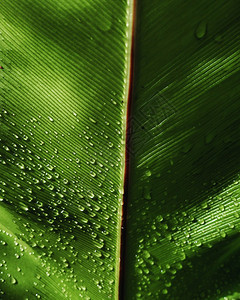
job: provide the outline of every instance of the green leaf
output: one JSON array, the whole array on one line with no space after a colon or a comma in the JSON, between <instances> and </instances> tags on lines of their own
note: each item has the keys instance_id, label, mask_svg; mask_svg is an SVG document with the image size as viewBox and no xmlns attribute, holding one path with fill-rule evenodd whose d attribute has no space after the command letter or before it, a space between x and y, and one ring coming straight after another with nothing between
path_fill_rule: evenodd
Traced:
<instances>
[{"instance_id":1,"label":"green leaf","mask_svg":"<svg viewBox=\"0 0 240 300\"><path fill-rule=\"evenodd\" d=\"M240 75L239 4L237 0L201 1L147 1L51 0L32 1L26 0L6 0L0 3L0 104L1 108L0 131L0 201L0 299L116 299L120 297L126 299L238 299L240 294L239 259L239 198L240 184L239 177ZM134 74L131 73L131 49L134 45ZM133 11L137 3L136 25Z\"/></svg>"},{"instance_id":2,"label":"green leaf","mask_svg":"<svg viewBox=\"0 0 240 300\"><path fill-rule=\"evenodd\" d=\"M116 299L118 292L121 219L121 208L124 164L126 111L129 72L131 19L132 6L125 0L117 3L106 1L48 1L8 0L0 3L1 51L1 137L1 204L0 208L1 272L1 299L80 299Z\"/></svg>"},{"instance_id":3,"label":"green leaf","mask_svg":"<svg viewBox=\"0 0 240 300\"><path fill-rule=\"evenodd\" d=\"M136 60L132 116L132 128L129 186L127 219L125 299L239 299L240 286L239 235L240 224L239 215L239 197L240 185L239 168L240 158L239 154L240 144L239 134L240 122L239 82L240 78L240 42L239 3L235 1L150 1L139 1L138 12L138 26L136 46Z\"/></svg>"}]
</instances>

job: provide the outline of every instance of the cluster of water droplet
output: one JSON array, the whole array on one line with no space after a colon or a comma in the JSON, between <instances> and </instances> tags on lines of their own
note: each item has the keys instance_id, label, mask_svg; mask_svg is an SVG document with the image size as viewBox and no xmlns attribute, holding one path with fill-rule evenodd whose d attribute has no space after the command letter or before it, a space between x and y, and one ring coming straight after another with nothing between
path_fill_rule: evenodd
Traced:
<instances>
[{"instance_id":1,"label":"cluster of water droplet","mask_svg":"<svg viewBox=\"0 0 240 300\"><path fill-rule=\"evenodd\" d=\"M148 167L143 171L139 169L140 179L144 184L135 186L136 203L131 203L129 208L131 218L134 217L131 221L131 227L128 232L130 236L138 237L137 241L132 238L132 247L136 249L133 266L136 286L137 297L140 299L146 298L153 299L165 297L170 300L178 285L176 278L181 278L182 270L192 269L191 261L192 257L199 257L205 253L207 249L211 249L219 242L227 237L235 235L239 229L239 176L228 186L221 192L202 200L188 201L177 203L176 202L180 197L172 192L168 193L166 189L159 200L156 192L157 183L163 177L155 173L154 165L152 168ZM171 201L171 196L177 209L166 214L167 200ZM213 182L213 191L216 183ZM175 166L170 161L170 166ZM181 282L182 287L185 282ZM196 272L200 271L196 268Z\"/></svg>"},{"instance_id":2,"label":"cluster of water droplet","mask_svg":"<svg viewBox=\"0 0 240 300\"><path fill-rule=\"evenodd\" d=\"M6 227L1 244L5 248L1 274L3 285L2 294L9 289L8 284L26 286L25 292L31 299L33 290L37 298L48 293L48 280L59 287L59 291L67 297L81 296L86 298L88 294L86 278L91 286L95 286L95 293L101 292L106 295L113 295L115 274L116 232L112 227L116 228L118 220L119 194L116 183L107 178L111 171L118 168L121 161L111 157L111 152L106 156L101 147L96 150L93 149L95 139L94 135L106 140L106 147L111 149L114 145L103 131L98 131L88 125L82 133L78 133L78 138L87 140L84 146L74 146L69 148L69 154L63 147L66 136L60 134L50 127L55 122L54 117L48 117L49 127L45 125L46 130L42 131L46 122L41 115L29 119L21 126L16 124L19 118L3 108L1 116L1 140L2 144L1 153L1 206L6 210L11 221L7 224L1 223ZM11 245L11 241L4 239L5 234L17 240L20 246ZM33 279L29 284L24 284L24 278L30 273ZM31 268L28 262L28 257L34 256ZM17 261L23 261L23 267L18 263L19 271L16 266ZM91 117L90 122L95 125L96 121ZM24 248L24 243L29 248L27 252ZM22 250L18 251L19 246Z\"/></svg>"}]
</instances>

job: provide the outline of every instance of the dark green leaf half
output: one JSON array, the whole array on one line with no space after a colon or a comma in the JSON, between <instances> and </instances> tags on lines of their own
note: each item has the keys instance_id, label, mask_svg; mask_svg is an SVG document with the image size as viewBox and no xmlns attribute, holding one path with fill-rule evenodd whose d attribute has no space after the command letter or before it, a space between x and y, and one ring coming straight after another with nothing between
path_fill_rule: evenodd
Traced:
<instances>
[{"instance_id":1,"label":"dark green leaf half","mask_svg":"<svg viewBox=\"0 0 240 300\"><path fill-rule=\"evenodd\" d=\"M240 164L240 137L239 133L240 123L240 51L240 6L238 1L146 1L138 1L138 20L137 29L134 90L132 105L132 126L127 224L125 298L130 299L224 299L239 299L240 285L240 262L239 258L240 242L239 196L240 186L239 176Z\"/></svg>"}]
</instances>

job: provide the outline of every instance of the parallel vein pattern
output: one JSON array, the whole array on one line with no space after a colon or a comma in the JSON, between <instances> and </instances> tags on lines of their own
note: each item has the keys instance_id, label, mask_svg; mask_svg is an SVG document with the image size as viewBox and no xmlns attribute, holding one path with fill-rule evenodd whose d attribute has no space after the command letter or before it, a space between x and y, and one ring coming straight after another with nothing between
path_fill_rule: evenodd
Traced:
<instances>
[{"instance_id":1,"label":"parallel vein pattern","mask_svg":"<svg viewBox=\"0 0 240 300\"><path fill-rule=\"evenodd\" d=\"M127 299L178 299L182 300L213 299L238 299L240 290L239 231L240 227L239 210L240 120L239 84L240 76L240 9L238 1L150 1L139 1L134 99L132 112L131 163L129 191L127 237L126 277L125 295Z\"/></svg>"},{"instance_id":2,"label":"parallel vein pattern","mask_svg":"<svg viewBox=\"0 0 240 300\"><path fill-rule=\"evenodd\" d=\"M1 112L0 127L1 155L0 180L1 185L0 220L0 299L113 299L117 297L119 270L119 244L123 162L126 99L129 57L129 5L128 1L57 0L49 1L7 0L0 3L0 56L1 61L0 78L0 100Z\"/></svg>"}]
</instances>

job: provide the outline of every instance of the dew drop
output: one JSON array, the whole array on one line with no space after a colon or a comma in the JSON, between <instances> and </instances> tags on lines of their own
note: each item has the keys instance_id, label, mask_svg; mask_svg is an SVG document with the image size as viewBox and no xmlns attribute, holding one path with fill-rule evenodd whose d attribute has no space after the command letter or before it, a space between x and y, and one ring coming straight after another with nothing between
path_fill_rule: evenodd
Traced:
<instances>
[{"instance_id":1,"label":"dew drop","mask_svg":"<svg viewBox=\"0 0 240 300\"><path fill-rule=\"evenodd\" d=\"M150 170L146 170L145 175L148 177L150 177L152 174Z\"/></svg>"},{"instance_id":2,"label":"dew drop","mask_svg":"<svg viewBox=\"0 0 240 300\"><path fill-rule=\"evenodd\" d=\"M207 31L207 22L205 21L201 21L196 28L195 33L195 37L198 39L202 39L205 35L206 37Z\"/></svg>"},{"instance_id":3,"label":"dew drop","mask_svg":"<svg viewBox=\"0 0 240 300\"><path fill-rule=\"evenodd\" d=\"M222 35L218 34L217 33L214 37L214 41L217 43L221 43L223 40Z\"/></svg>"},{"instance_id":4,"label":"dew drop","mask_svg":"<svg viewBox=\"0 0 240 300\"><path fill-rule=\"evenodd\" d=\"M96 120L90 117L89 116L89 120L93 123L96 124L97 123Z\"/></svg>"},{"instance_id":5,"label":"dew drop","mask_svg":"<svg viewBox=\"0 0 240 300\"><path fill-rule=\"evenodd\" d=\"M91 199L94 198L94 193L93 192L89 190L88 193L88 195Z\"/></svg>"},{"instance_id":6,"label":"dew drop","mask_svg":"<svg viewBox=\"0 0 240 300\"><path fill-rule=\"evenodd\" d=\"M208 144L212 142L215 136L215 134L211 132L209 133L205 136L205 143Z\"/></svg>"},{"instance_id":7,"label":"dew drop","mask_svg":"<svg viewBox=\"0 0 240 300\"><path fill-rule=\"evenodd\" d=\"M162 292L162 294L166 295L168 292L168 290L167 289L163 289Z\"/></svg>"},{"instance_id":8,"label":"dew drop","mask_svg":"<svg viewBox=\"0 0 240 300\"><path fill-rule=\"evenodd\" d=\"M92 171L90 171L90 175L93 177L96 177L96 173Z\"/></svg>"},{"instance_id":9,"label":"dew drop","mask_svg":"<svg viewBox=\"0 0 240 300\"><path fill-rule=\"evenodd\" d=\"M192 148L193 146L194 145L188 142L184 144L182 148L182 152L184 153L188 153Z\"/></svg>"},{"instance_id":10,"label":"dew drop","mask_svg":"<svg viewBox=\"0 0 240 300\"><path fill-rule=\"evenodd\" d=\"M17 284L18 283L16 278L12 277L11 278L11 284Z\"/></svg>"}]
</instances>

